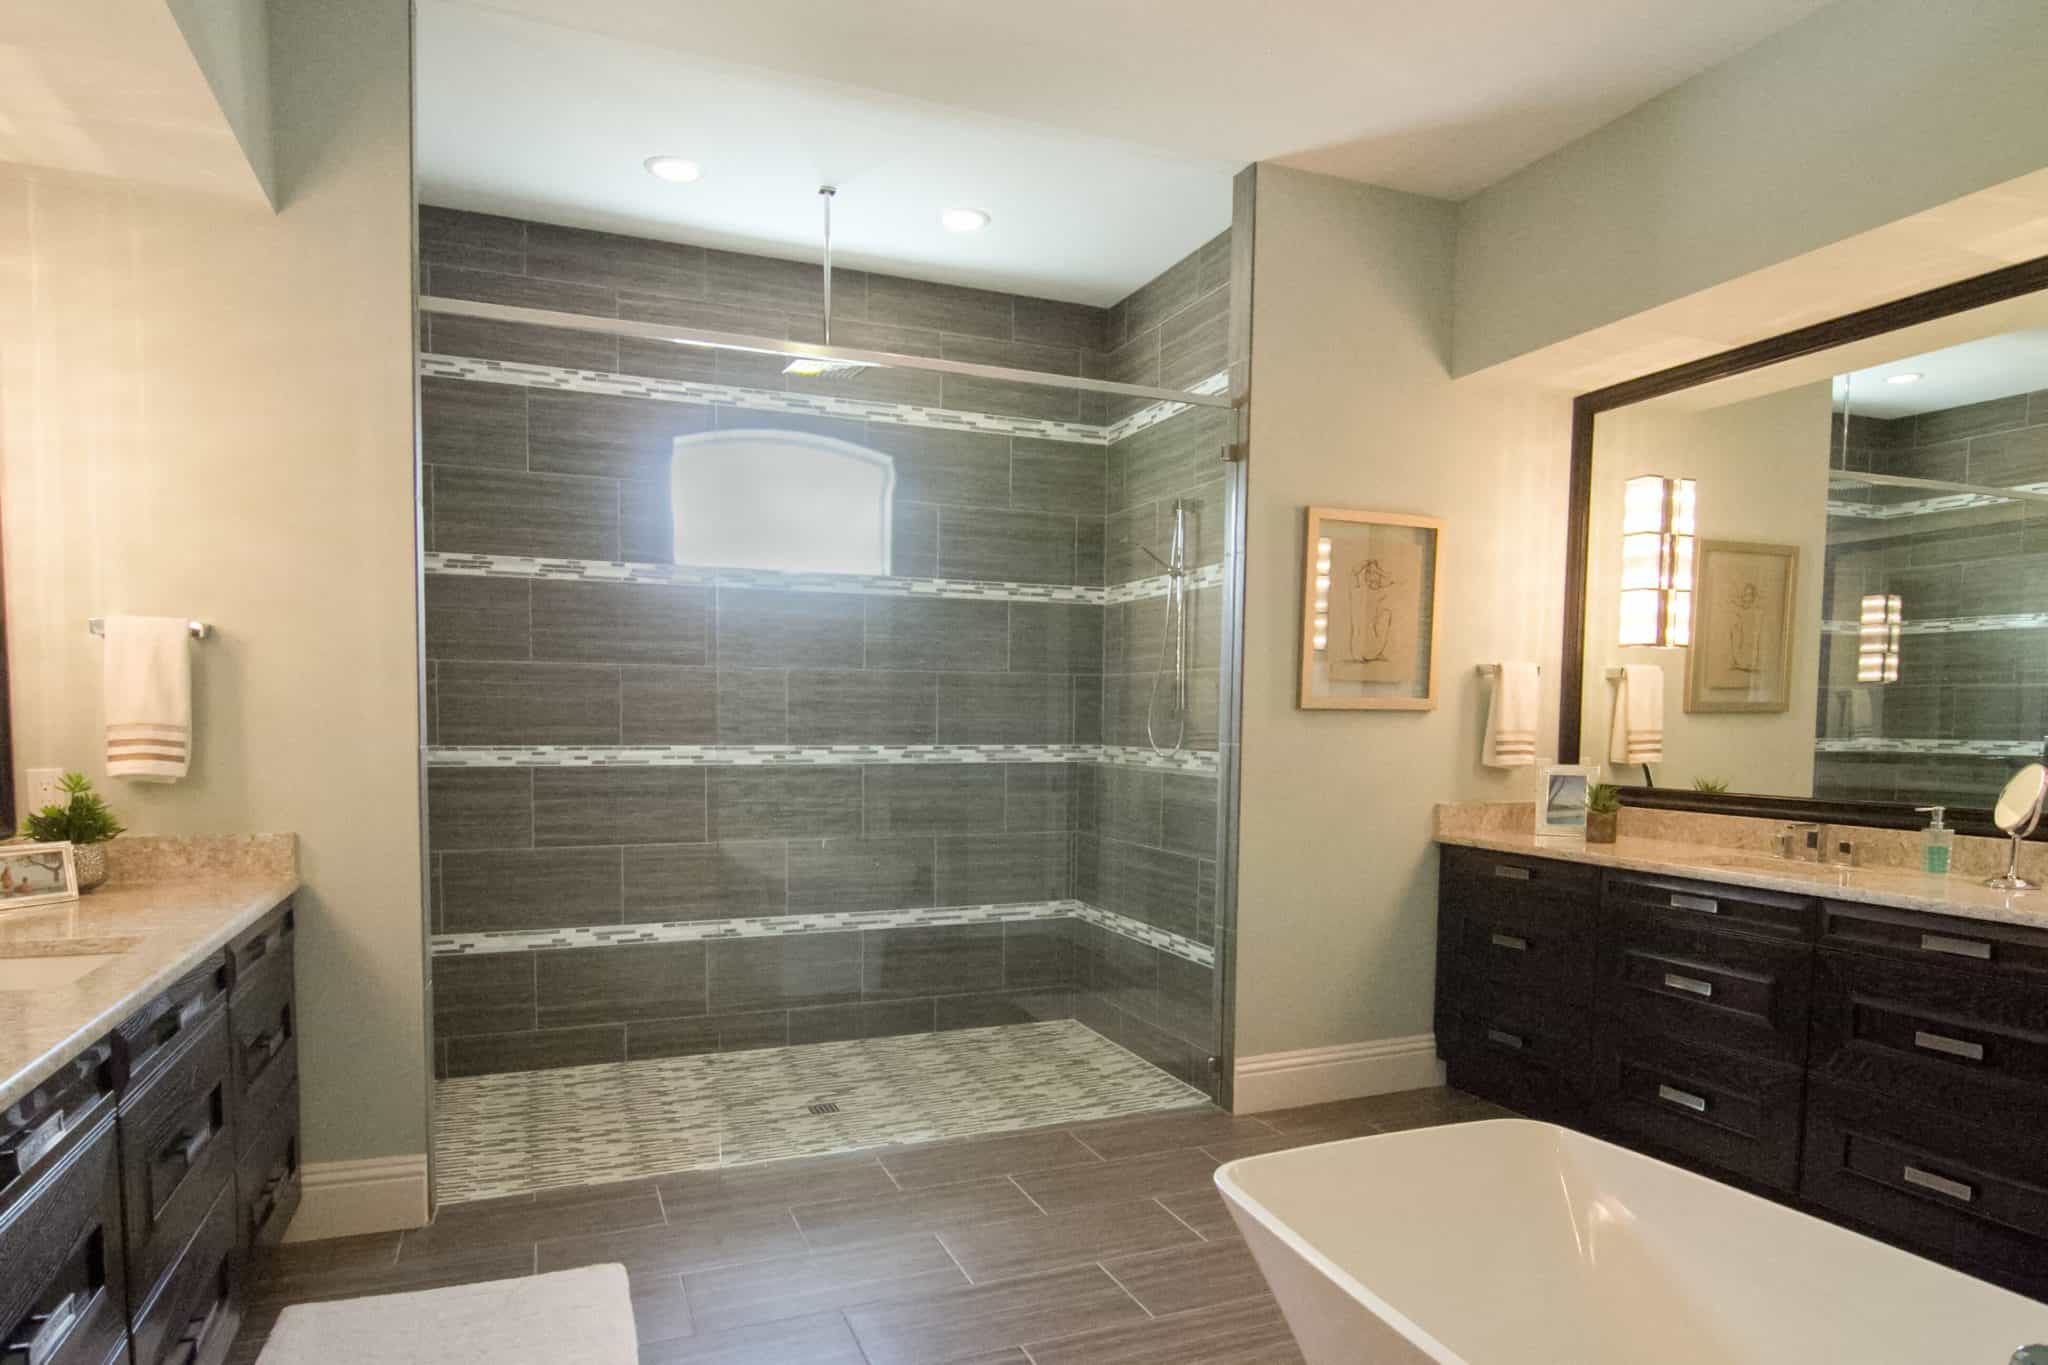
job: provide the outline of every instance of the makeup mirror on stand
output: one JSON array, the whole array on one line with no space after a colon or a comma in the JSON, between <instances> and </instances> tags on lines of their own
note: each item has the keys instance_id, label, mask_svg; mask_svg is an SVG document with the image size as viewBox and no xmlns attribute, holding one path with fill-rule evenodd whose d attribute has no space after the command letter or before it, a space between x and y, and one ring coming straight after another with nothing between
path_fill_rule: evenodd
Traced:
<instances>
[{"instance_id":1,"label":"makeup mirror on stand","mask_svg":"<svg viewBox=\"0 0 2048 1365\"><path fill-rule=\"evenodd\" d=\"M2018 876L2018 863L2022 842L2035 828L2042 814L2044 797L2048 797L2048 768L2040 764L2030 764L2014 775L2003 788L1993 811L1994 823L2012 839L2011 852L2007 873L1987 879L1985 884L1992 888L2015 890L2032 888L2033 884Z\"/></svg>"}]
</instances>

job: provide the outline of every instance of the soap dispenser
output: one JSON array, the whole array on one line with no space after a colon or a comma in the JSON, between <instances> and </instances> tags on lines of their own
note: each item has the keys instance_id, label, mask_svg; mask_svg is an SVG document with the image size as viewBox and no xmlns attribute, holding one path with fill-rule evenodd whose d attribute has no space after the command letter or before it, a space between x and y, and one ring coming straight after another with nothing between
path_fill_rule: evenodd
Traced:
<instances>
[{"instance_id":1,"label":"soap dispenser","mask_svg":"<svg viewBox=\"0 0 2048 1365\"><path fill-rule=\"evenodd\" d=\"M1929 825L1922 833L1922 871L1928 875L1946 876L1950 871L1954 831L1945 825L1945 807L1937 805L1915 808L1931 816Z\"/></svg>"}]
</instances>

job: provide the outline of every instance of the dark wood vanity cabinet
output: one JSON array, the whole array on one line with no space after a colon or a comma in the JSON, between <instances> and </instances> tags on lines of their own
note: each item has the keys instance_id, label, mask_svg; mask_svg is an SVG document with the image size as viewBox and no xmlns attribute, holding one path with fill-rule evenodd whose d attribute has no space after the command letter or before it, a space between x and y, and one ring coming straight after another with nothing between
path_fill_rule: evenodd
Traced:
<instances>
[{"instance_id":1,"label":"dark wood vanity cabinet","mask_svg":"<svg viewBox=\"0 0 2048 1365\"><path fill-rule=\"evenodd\" d=\"M30 1360L68 1365L216 1365L225 1358L240 1321L239 1276L248 1249L280 1238L299 1197L298 1122L291 907L288 901L124 1021L111 1036L5 1113L0 1130L0 1328L0 1365Z\"/></svg>"},{"instance_id":2,"label":"dark wood vanity cabinet","mask_svg":"<svg viewBox=\"0 0 2048 1365\"><path fill-rule=\"evenodd\" d=\"M2048 931L1447 846L1441 874L1437 1019L1439 1046L1452 1084L1533 1115L1556 1119L1782 1200L2039 1297L2048 1293ZM1544 944L1540 967L1504 966L1495 953L1530 953Z\"/></svg>"}]
</instances>

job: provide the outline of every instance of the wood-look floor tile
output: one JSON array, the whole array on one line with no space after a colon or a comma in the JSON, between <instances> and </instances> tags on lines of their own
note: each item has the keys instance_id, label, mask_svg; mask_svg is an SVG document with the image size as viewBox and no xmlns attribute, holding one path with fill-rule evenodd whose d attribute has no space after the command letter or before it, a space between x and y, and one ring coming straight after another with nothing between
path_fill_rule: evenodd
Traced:
<instances>
[{"instance_id":1,"label":"wood-look floor tile","mask_svg":"<svg viewBox=\"0 0 2048 1365\"><path fill-rule=\"evenodd\" d=\"M615 1262L623 1265L636 1283L690 1270L796 1253L806 1249L802 1235L786 1210L772 1208L695 1217L678 1217L673 1224L541 1241L537 1246L538 1269L542 1272Z\"/></svg>"},{"instance_id":2,"label":"wood-look floor tile","mask_svg":"<svg viewBox=\"0 0 2048 1365\"><path fill-rule=\"evenodd\" d=\"M530 1243L515 1246L467 1247L448 1248L401 1263L344 1265L294 1269L273 1265L251 1279L250 1304L261 1307L430 1289L490 1280L521 1277L532 1273L534 1258Z\"/></svg>"},{"instance_id":3,"label":"wood-look floor tile","mask_svg":"<svg viewBox=\"0 0 2048 1365\"><path fill-rule=\"evenodd\" d=\"M1226 1163L1246 1157L1311 1145L1327 1140L1313 1131L1300 1131L1291 1133L1271 1133L1228 1141L1203 1143L1200 1148L1221 1163Z\"/></svg>"},{"instance_id":4,"label":"wood-look floor tile","mask_svg":"<svg viewBox=\"0 0 2048 1365\"><path fill-rule=\"evenodd\" d=\"M1244 1242L1232 1238L1104 1261L1104 1267L1150 1312L1160 1317L1268 1294L1269 1288Z\"/></svg>"},{"instance_id":5,"label":"wood-look floor tile","mask_svg":"<svg viewBox=\"0 0 2048 1365\"><path fill-rule=\"evenodd\" d=\"M699 1330L709 1332L851 1306L903 1295L966 1286L969 1282L945 1247L930 1233L904 1239L693 1272L682 1277Z\"/></svg>"},{"instance_id":6,"label":"wood-look floor tile","mask_svg":"<svg viewBox=\"0 0 2048 1365\"><path fill-rule=\"evenodd\" d=\"M1084 1330L1057 1340L1025 1343L1035 1365L1301 1365L1302 1358L1275 1302L1269 1299L1253 1299L1209 1309L1096 1330Z\"/></svg>"},{"instance_id":7,"label":"wood-look floor tile","mask_svg":"<svg viewBox=\"0 0 2048 1365\"><path fill-rule=\"evenodd\" d=\"M895 1238L946 1227L1031 1215L1039 1210L1016 1185L1003 1178L936 1187L870 1199L844 1200L796 1206L795 1217L812 1246L820 1250Z\"/></svg>"},{"instance_id":8,"label":"wood-look floor tile","mask_svg":"<svg viewBox=\"0 0 2048 1365\"><path fill-rule=\"evenodd\" d=\"M846 1320L837 1312L827 1312L645 1345L640 1349L640 1365L867 1365Z\"/></svg>"},{"instance_id":9,"label":"wood-look floor tile","mask_svg":"<svg viewBox=\"0 0 2048 1365\"><path fill-rule=\"evenodd\" d=\"M1157 1202L1203 1237L1210 1240L1230 1240L1242 1237L1220 1193L1211 1185L1205 1187L1158 1195Z\"/></svg>"},{"instance_id":10,"label":"wood-look floor tile","mask_svg":"<svg viewBox=\"0 0 2048 1365\"><path fill-rule=\"evenodd\" d=\"M1199 1147L1218 1142L1270 1136L1274 1130L1257 1118L1236 1116L1213 1108L1200 1108L1076 1125L1071 1130L1077 1139L1109 1161L1188 1147Z\"/></svg>"},{"instance_id":11,"label":"wood-look floor tile","mask_svg":"<svg viewBox=\"0 0 2048 1365\"><path fill-rule=\"evenodd\" d=\"M631 1302L637 1338L643 1345L671 1340L692 1335L699 1328L680 1276L663 1276L648 1279L632 1287Z\"/></svg>"},{"instance_id":12,"label":"wood-look floor tile","mask_svg":"<svg viewBox=\"0 0 2048 1365\"><path fill-rule=\"evenodd\" d=\"M1022 1171L1096 1164L1102 1159L1062 1128L954 1140L894 1149L880 1155L881 1164L903 1189L912 1189Z\"/></svg>"},{"instance_id":13,"label":"wood-look floor tile","mask_svg":"<svg viewBox=\"0 0 2048 1365\"><path fill-rule=\"evenodd\" d=\"M401 1264L450 1249L534 1243L538 1240L659 1225L665 1221L661 1201L649 1183L637 1182L624 1187L602 1186L549 1191L531 1202L502 1204L492 1201L476 1205L457 1204L441 1208L430 1225L404 1233L398 1258Z\"/></svg>"},{"instance_id":14,"label":"wood-look floor tile","mask_svg":"<svg viewBox=\"0 0 2048 1365\"><path fill-rule=\"evenodd\" d=\"M1185 1149L1088 1166L1017 1174L1014 1179L1037 1204L1048 1211L1096 1203L1110 1203L1199 1188L1210 1183L1217 1161L1198 1149Z\"/></svg>"},{"instance_id":15,"label":"wood-look floor tile","mask_svg":"<svg viewBox=\"0 0 2048 1365\"><path fill-rule=\"evenodd\" d=\"M891 1194L898 1188L871 1152L772 1162L747 1167L684 1172L662 1178L655 1182L672 1219L680 1222L685 1214L695 1216Z\"/></svg>"},{"instance_id":16,"label":"wood-look floor tile","mask_svg":"<svg viewBox=\"0 0 2048 1365\"><path fill-rule=\"evenodd\" d=\"M397 1261L401 1236L398 1231L284 1244L256 1250L251 1257L252 1284L270 1276L292 1277L392 1265Z\"/></svg>"},{"instance_id":17,"label":"wood-look floor tile","mask_svg":"<svg viewBox=\"0 0 2048 1365\"><path fill-rule=\"evenodd\" d=\"M1310 1130L1325 1131L1346 1126L1361 1132L1382 1129L1389 1123L1403 1121L1410 1126L1444 1121L1453 1116L1463 1117L1483 1101L1446 1087L1431 1088L1356 1098L1263 1113L1259 1117L1271 1127L1283 1133Z\"/></svg>"},{"instance_id":18,"label":"wood-look floor tile","mask_svg":"<svg viewBox=\"0 0 2048 1365\"><path fill-rule=\"evenodd\" d=\"M1148 1319L1143 1309L1098 1266L1093 1265L849 1309L845 1315L871 1365L934 1365L1030 1342Z\"/></svg>"},{"instance_id":19,"label":"wood-look floor tile","mask_svg":"<svg viewBox=\"0 0 2048 1365\"><path fill-rule=\"evenodd\" d=\"M939 1238L977 1284L1180 1245L1201 1245L1195 1233L1152 1199L1087 1206L1054 1213L948 1229Z\"/></svg>"}]
</instances>

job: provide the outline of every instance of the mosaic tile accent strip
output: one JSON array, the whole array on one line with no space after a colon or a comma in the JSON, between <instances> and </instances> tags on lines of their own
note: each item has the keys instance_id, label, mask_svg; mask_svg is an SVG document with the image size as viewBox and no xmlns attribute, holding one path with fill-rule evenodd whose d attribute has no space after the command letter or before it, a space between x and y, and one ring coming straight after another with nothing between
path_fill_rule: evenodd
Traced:
<instances>
[{"instance_id":1,"label":"mosaic tile accent strip","mask_svg":"<svg viewBox=\"0 0 2048 1365\"><path fill-rule=\"evenodd\" d=\"M2048 612L1998 614L1905 621L1900 632L1907 635L1931 635L2040 629L2048 628ZM1828 620L1823 623L1823 634L1860 635L1860 624L1852 620Z\"/></svg>"},{"instance_id":2,"label":"mosaic tile accent strip","mask_svg":"<svg viewBox=\"0 0 2048 1365\"><path fill-rule=\"evenodd\" d=\"M1955 492L1902 502L1880 504L1851 502L1829 499L1826 503L1826 515L1850 519L1883 521L1946 512L2004 505L2019 500L1990 493ZM2015 493L2048 493L2048 483L2033 482L2010 485Z\"/></svg>"},{"instance_id":3,"label":"mosaic tile accent strip","mask_svg":"<svg viewBox=\"0 0 2048 1365\"><path fill-rule=\"evenodd\" d=\"M1090 744L1045 745L767 745L431 746L424 751L430 767L460 768L646 766L651 767L770 767L971 765L1089 763L1196 774L1217 774L1219 761L1214 750L1186 750L1161 755L1139 747Z\"/></svg>"},{"instance_id":4,"label":"mosaic tile accent strip","mask_svg":"<svg viewBox=\"0 0 2048 1365\"><path fill-rule=\"evenodd\" d=\"M1188 405L1162 401L1149 405L1102 429L1105 441L1113 443L1168 420L1186 410ZM1189 393L1205 396L1219 396L1228 392L1228 370L1215 373L1190 388Z\"/></svg>"},{"instance_id":5,"label":"mosaic tile accent strip","mask_svg":"<svg viewBox=\"0 0 2048 1365\"><path fill-rule=\"evenodd\" d=\"M1964 757L2041 759L2048 748L2048 739L1994 740L1940 739L1868 737L1817 738L1815 748L1818 752L1852 754L1908 754Z\"/></svg>"},{"instance_id":6,"label":"mosaic tile accent strip","mask_svg":"<svg viewBox=\"0 0 2048 1365\"><path fill-rule=\"evenodd\" d=\"M1040 602L1107 605L1166 597L1170 588L1168 577L1160 575L1108 588L1085 586L862 575L788 572L643 563L541 558L437 551L424 554L423 570L431 575L609 582L663 586L713 586L868 596ZM1222 565L1213 563L1189 572L1187 579L1190 589L1221 586L1223 579Z\"/></svg>"},{"instance_id":7,"label":"mosaic tile accent strip","mask_svg":"<svg viewBox=\"0 0 2048 1365\"><path fill-rule=\"evenodd\" d=\"M759 937L880 929L1058 919L1072 917L1079 901L1047 901L1016 904L839 912L529 930L483 931L435 935L431 939L432 956L474 956L498 953Z\"/></svg>"},{"instance_id":8,"label":"mosaic tile accent strip","mask_svg":"<svg viewBox=\"0 0 2048 1365\"><path fill-rule=\"evenodd\" d=\"M1214 967L1214 949L1195 940L1077 900L994 905L819 913L621 925L617 924L441 934L430 937L431 956L444 957L698 941L970 924L1080 919L1199 965Z\"/></svg>"},{"instance_id":9,"label":"mosaic tile accent strip","mask_svg":"<svg viewBox=\"0 0 2048 1365\"><path fill-rule=\"evenodd\" d=\"M1206 1104L1207 1097L1073 1020L451 1079L437 1082L433 1146L438 1198L445 1204L673 1173L1094 1120ZM812 1105L837 1104L837 1112L813 1114Z\"/></svg>"}]
</instances>

